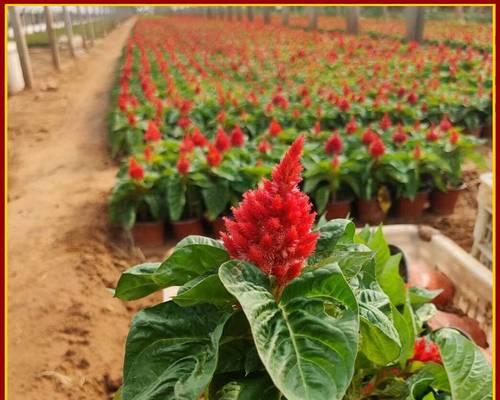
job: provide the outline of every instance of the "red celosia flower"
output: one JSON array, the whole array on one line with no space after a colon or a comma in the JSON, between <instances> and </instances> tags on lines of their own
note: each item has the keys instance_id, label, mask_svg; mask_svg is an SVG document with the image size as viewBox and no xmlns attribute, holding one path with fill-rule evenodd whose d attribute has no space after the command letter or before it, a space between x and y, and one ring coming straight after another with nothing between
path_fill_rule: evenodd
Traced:
<instances>
[{"instance_id":1,"label":"red celosia flower","mask_svg":"<svg viewBox=\"0 0 500 400\"><path fill-rule=\"evenodd\" d=\"M269 127L269 132L271 136L278 136L280 133L282 129L281 125L280 124L277 120L273 119L270 124Z\"/></svg>"},{"instance_id":2,"label":"red celosia flower","mask_svg":"<svg viewBox=\"0 0 500 400\"><path fill-rule=\"evenodd\" d=\"M224 109L223 111L222 109L216 117L216 119L219 123L223 123L224 122L226 117Z\"/></svg>"},{"instance_id":3,"label":"red celosia flower","mask_svg":"<svg viewBox=\"0 0 500 400\"><path fill-rule=\"evenodd\" d=\"M325 144L325 152L330 155L335 154L341 153L343 148L343 144L342 139L337 131L328 138Z\"/></svg>"},{"instance_id":4,"label":"red celosia flower","mask_svg":"<svg viewBox=\"0 0 500 400\"><path fill-rule=\"evenodd\" d=\"M442 119L440 123L440 129L445 132L452 128L452 125L448 118L449 117L445 114Z\"/></svg>"},{"instance_id":5,"label":"red celosia flower","mask_svg":"<svg viewBox=\"0 0 500 400\"><path fill-rule=\"evenodd\" d=\"M128 173L130 177L136 180L140 180L143 179L144 175L144 170L140 164L133 158L131 157L129 160Z\"/></svg>"},{"instance_id":6,"label":"red celosia flower","mask_svg":"<svg viewBox=\"0 0 500 400\"><path fill-rule=\"evenodd\" d=\"M391 127L392 123L389 116L388 117L388 113L384 113L384 114L380 122L380 127L382 130L386 130Z\"/></svg>"},{"instance_id":7,"label":"red celosia flower","mask_svg":"<svg viewBox=\"0 0 500 400\"><path fill-rule=\"evenodd\" d=\"M207 140L205 136L200 132L198 128L195 128L193 131L192 136L192 140L195 146L199 147L203 147L207 144Z\"/></svg>"},{"instance_id":8,"label":"red celosia flower","mask_svg":"<svg viewBox=\"0 0 500 400\"><path fill-rule=\"evenodd\" d=\"M416 145L413 151L413 158L417 160L419 160L422 156L422 152L421 148L419 144L416 144Z\"/></svg>"},{"instance_id":9,"label":"red celosia flower","mask_svg":"<svg viewBox=\"0 0 500 400\"><path fill-rule=\"evenodd\" d=\"M148 127L145 133L144 137L146 141L159 141L161 138L161 134L157 126L154 121L149 121L148 123Z\"/></svg>"},{"instance_id":10,"label":"red celosia flower","mask_svg":"<svg viewBox=\"0 0 500 400\"><path fill-rule=\"evenodd\" d=\"M370 145L370 144L379 137L377 135L369 126L366 131L363 133L362 138L362 143L366 145Z\"/></svg>"},{"instance_id":11,"label":"red celosia flower","mask_svg":"<svg viewBox=\"0 0 500 400\"><path fill-rule=\"evenodd\" d=\"M217 148L210 144L209 143L208 150L206 157L208 164L212 167L216 167L221 164L222 158L222 157Z\"/></svg>"},{"instance_id":12,"label":"red celosia flower","mask_svg":"<svg viewBox=\"0 0 500 400\"><path fill-rule=\"evenodd\" d=\"M177 169L180 175L187 175L188 171L189 171L190 163L188 159L182 154L181 154L177 162Z\"/></svg>"},{"instance_id":13,"label":"red celosia flower","mask_svg":"<svg viewBox=\"0 0 500 400\"><path fill-rule=\"evenodd\" d=\"M442 362L438 347L435 343L431 341L427 341L425 337L421 337L416 339L414 347L414 352L413 356L411 360L415 361L428 362L433 362L441 364Z\"/></svg>"},{"instance_id":14,"label":"red celosia flower","mask_svg":"<svg viewBox=\"0 0 500 400\"><path fill-rule=\"evenodd\" d=\"M408 102L413 105L418 101L418 97L416 93L414 92L412 92L408 95L407 100Z\"/></svg>"},{"instance_id":15,"label":"red celosia flower","mask_svg":"<svg viewBox=\"0 0 500 400\"><path fill-rule=\"evenodd\" d=\"M427 141L432 142L434 142L438 140L439 139L439 135L438 134L434 128L435 127L431 127L431 129L426 135L426 137Z\"/></svg>"},{"instance_id":16,"label":"red celosia flower","mask_svg":"<svg viewBox=\"0 0 500 400\"><path fill-rule=\"evenodd\" d=\"M245 141L245 137L243 132L239 126L240 125L236 125L231 132L231 138L230 138L232 146L239 147L243 146L243 145Z\"/></svg>"},{"instance_id":17,"label":"red celosia flower","mask_svg":"<svg viewBox=\"0 0 500 400\"><path fill-rule=\"evenodd\" d=\"M146 145L144 149L144 157L146 161L150 161L152 157L152 150L150 146L148 145Z\"/></svg>"},{"instance_id":18,"label":"red celosia flower","mask_svg":"<svg viewBox=\"0 0 500 400\"><path fill-rule=\"evenodd\" d=\"M294 108L292 112L292 116L294 119L298 119L300 116L300 112L299 110L295 108L295 110Z\"/></svg>"},{"instance_id":19,"label":"red celosia flower","mask_svg":"<svg viewBox=\"0 0 500 400\"><path fill-rule=\"evenodd\" d=\"M131 127L135 127L136 125L136 119L135 115L131 112L130 111L127 115L127 119L129 124Z\"/></svg>"},{"instance_id":20,"label":"red celosia flower","mask_svg":"<svg viewBox=\"0 0 500 400\"><path fill-rule=\"evenodd\" d=\"M216 134L215 141L215 145L216 149L220 152L224 152L231 148L231 142L229 137L228 136L221 127L219 127Z\"/></svg>"},{"instance_id":21,"label":"red celosia flower","mask_svg":"<svg viewBox=\"0 0 500 400\"><path fill-rule=\"evenodd\" d=\"M377 159L381 157L385 152L385 147L383 141L379 138L378 137L372 141L369 146L368 150L370 155L375 159Z\"/></svg>"},{"instance_id":22,"label":"red celosia flower","mask_svg":"<svg viewBox=\"0 0 500 400\"><path fill-rule=\"evenodd\" d=\"M338 105L340 109L344 112L348 111L350 107L349 101L345 98L343 98L339 101Z\"/></svg>"},{"instance_id":23,"label":"red celosia flower","mask_svg":"<svg viewBox=\"0 0 500 400\"><path fill-rule=\"evenodd\" d=\"M455 145L458 141L460 136L458 132L454 129L452 129L450 133L449 140L451 144Z\"/></svg>"},{"instance_id":24,"label":"red celosia flower","mask_svg":"<svg viewBox=\"0 0 500 400\"><path fill-rule=\"evenodd\" d=\"M347 134L351 135L352 134L356 131L357 127L357 125L356 121L354 117L351 117L350 121L347 124L345 129L346 129Z\"/></svg>"},{"instance_id":25,"label":"red celosia flower","mask_svg":"<svg viewBox=\"0 0 500 400\"><path fill-rule=\"evenodd\" d=\"M316 122L313 129L315 134L317 135L318 134L321 132L321 125L320 121L316 121Z\"/></svg>"},{"instance_id":26,"label":"red celosia flower","mask_svg":"<svg viewBox=\"0 0 500 400\"><path fill-rule=\"evenodd\" d=\"M401 125L398 125L398 126L392 137L393 142L397 144L401 144L406 142L408 140L408 136L404 131Z\"/></svg>"},{"instance_id":27,"label":"red celosia flower","mask_svg":"<svg viewBox=\"0 0 500 400\"><path fill-rule=\"evenodd\" d=\"M234 220L225 218L226 233L221 234L223 242L231 257L244 260L253 263L265 273L276 277L279 286L283 286L289 281L299 275L306 259L315 250L318 234L311 231L315 216L311 210L312 206L307 196L298 189L298 184L301 180L302 165L299 163L305 138L301 135L292 145L280 163L274 168L271 181L265 179L258 189L246 192L238 208L233 209Z\"/></svg>"},{"instance_id":28,"label":"red celosia flower","mask_svg":"<svg viewBox=\"0 0 500 400\"><path fill-rule=\"evenodd\" d=\"M178 126L184 130L190 126L191 122L191 120L187 117L181 117L180 119L179 117L178 123L177 121Z\"/></svg>"},{"instance_id":29,"label":"red celosia flower","mask_svg":"<svg viewBox=\"0 0 500 400\"><path fill-rule=\"evenodd\" d=\"M195 146L193 141L190 135L185 135L179 146L179 151L182 153L189 153L193 151Z\"/></svg>"},{"instance_id":30,"label":"red celosia flower","mask_svg":"<svg viewBox=\"0 0 500 400\"><path fill-rule=\"evenodd\" d=\"M257 148L259 152L263 153L267 153L271 151L272 147L270 143L266 140L264 139L259 143Z\"/></svg>"}]
</instances>

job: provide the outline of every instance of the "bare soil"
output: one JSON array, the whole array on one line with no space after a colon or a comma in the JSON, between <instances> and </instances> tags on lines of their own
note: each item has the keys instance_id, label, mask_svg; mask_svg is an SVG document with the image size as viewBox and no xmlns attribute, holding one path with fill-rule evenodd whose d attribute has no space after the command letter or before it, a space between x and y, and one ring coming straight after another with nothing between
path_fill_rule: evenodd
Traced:
<instances>
[{"instance_id":1,"label":"bare soil","mask_svg":"<svg viewBox=\"0 0 500 400\"><path fill-rule=\"evenodd\" d=\"M106 142L106 116L109 105L109 95L120 53L134 22L129 20L96 44L89 53L80 56L76 62L66 57L62 72L54 74L47 50L32 51L38 88L9 98L8 105L8 342L8 387L10 400L81 400L110 399L120 384L124 342L132 316L137 309L160 298L128 303L114 299L107 289L115 286L121 271L146 258L139 250L131 246L128 239L108 225L106 206L107 198L113 185L117 167L108 157ZM472 232L476 211L477 171L471 170L466 175L469 187L453 216L439 218L427 215L423 221L438 228L469 251L472 241ZM145 256L158 258L161 249Z\"/></svg>"}]
</instances>

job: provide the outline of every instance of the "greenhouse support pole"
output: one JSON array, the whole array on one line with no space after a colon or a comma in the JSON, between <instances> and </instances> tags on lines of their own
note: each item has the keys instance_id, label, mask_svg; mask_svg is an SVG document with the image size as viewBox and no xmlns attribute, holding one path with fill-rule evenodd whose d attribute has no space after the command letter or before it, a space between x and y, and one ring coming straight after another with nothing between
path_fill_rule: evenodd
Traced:
<instances>
[{"instance_id":1,"label":"greenhouse support pole","mask_svg":"<svg viewBox=\"0 0 500 400\"><path fill-rule=\"evenodd\" d=\"M232 21L233 19L233 7L231 6L227 6L226 8L226 12L227 20Z\"/></svg>"},{"instance_id":2,"label":"greenhouse support pole","mask_svg":"<svg viewBox=\"0 0 500 400\"><path fill-rule=\"evenodd\" d=\"M86 6L86 21L88 25L89 29L90 42L91 46L94 46L95 40L95 34L93 22L91 12L91 8L90 6Z\"/></svg>"},{"instance_id":3,"label":"greenhouse support pole","mask_svg":"<svg viewBox=\"0 0 500 400\"><path fill-rule=\"evenodd\" d=\"M236 6L235 8L235 12L237 21L242 21L243 19L242 10L241 6Z\"/></svg>"},{"instance_id":4,"label":"greenhouse support pole","mask_svg":"<svg viewBox=\"0 0 500 400\"><path fill-rule=\"evenodd\" d=\"M66 6L63 6L64 20L66 35L68 40L68 44L70 51L71 56L74 58L76 57L76 53L73 40L73 33L70 15Z\"/></svg>"},{"instance_id":5,"label":"greenhouse support pole","mask_svg":"<svg viewBox=\"0 0 500 400\"><path fill-rule=\"evenodd\" d=\"M410 7L407 7L406 13L407 21L407 27L406 37L407 41L415 41L419 43L423 41L424 23L424 14L425 8L421 6L414 6Z\"/></svg>"},{"instance_id":6,"label":"greenhouse support pole","mask_svg":"<svg viewBox=\"0 0 500 400\"><path fill-rule=\"evenodd\" d=\"M286 6L282 8L284 9L283 10L282 25L284 26L288 26L289 24L290 7Z\"/></svg>"},{"instance_id":7,"label":"greenhouse support pole","mask_svg":"<svg viewBox=\"0 0 500 400\"><path fill-rule=\"evenodd\" d=\"M317 30L318 26L318 11L316 6L310 6L309 9L309 21L307 29L312 31L313 30Z\"/></svg>"},{"instance_id":8,"label":"greenhouse support pole","mask_svg":"<svg viewBox=\"0 0 500 400\"><path fill-rule=\"evenodd\" d=\"M17 49L20 59L22 70L26 88L31 89L33 88L33 75L30 57L24 33L22 26L18 8L14 6L9 6L10 17L12 22Z\"/></svg>"},{"instance_id":9,"label":"greenhouse support pole","mask_svg":"<svg viewBox=\"0 0 500 400\"><path fill-rule=\"evenodd\" d=\"M355 6L351 6L346 8L346 29L348 34L358 35L359 31L359 7Z\"/></svg>"},{"instance_id":10,"label":"greenhouse support pole","mask_svg":"<svg viewBox=\"0 0 500 400\"><path fill-rule=\"evenodd\" d=\"M77 9L78 21L81 26L83 45L84 49L88 51L88 34L86 24L84 20L83 14L80 6L77 6Z\"/></svg>"},{"instance_id":11,"label":"greenhouse support pole","mask_svg":"<svg viewBox=\"0 0 500 400\"><path fill-rule=\"evenodd\" d=\"M52 60L54 67L58 72L61 69L60 62L59 48L58 47L56 33L53 26L53 20L52 11L49 6L45 6L44 9L46 24L46 30L48 35L49 43L51 48Z\"/></svg>"},{"instance_id":12,"label":"greenhouse support pole","mask_svg":"<svg viewBox=\"0 0 500 400\"><path fill-rule=\"evenodd\" d=\"M250 22L252 22L254 18L253 9L253 7L251 6L247 6L247 20Z\"/></svg>"},{"instance_id":13,"label":"greenhouse support pole","mask_svg":"<svg viewBox=\"0 0 500 400\"><path fill-rule=\"evenodd\" d=\"M263 6L263 16L264 24L270 24L271 22L271 6Z\"/></svg>"}]
</instances>

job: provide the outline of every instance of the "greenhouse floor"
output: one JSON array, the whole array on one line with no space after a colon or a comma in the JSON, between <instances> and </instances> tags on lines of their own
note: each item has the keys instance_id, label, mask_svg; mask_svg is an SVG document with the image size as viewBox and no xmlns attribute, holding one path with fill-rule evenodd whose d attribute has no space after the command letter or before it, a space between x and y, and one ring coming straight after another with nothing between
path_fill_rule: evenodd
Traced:
<instances>
[{"instance_id":1,"label":"greenhouse floor","mask_svg":"<svg viewBox=\"0 0 500 400\"><path fill-rule=\"evenodd\" d=\"M118 58L134 21L130 20L95 45L90 54L81 57L76 63L67 62L62 74L51 73L49 54L37 53L35 67L41 87L9 99L8 142L9 149L8 246L8 300L9 392L11 400L64 399L102 399L110 396L120 384L124 342L121 338L125 338L132 314L146 302L125 303L112 297L106 289L114 286L121 271L131 265L145 260L141 250L131 248L127 237L109 228L106 207L107 196L114 183L117 165L110 161L106 146L106 119L109 91L112 86ZM478 172L470 168L466 175L469 186L453 216L438 218L427 214L421 222L434 226L466 249L470 250L477 203ZM147 258L162 254L146 253Z\"/></svg>"}]
</instances>

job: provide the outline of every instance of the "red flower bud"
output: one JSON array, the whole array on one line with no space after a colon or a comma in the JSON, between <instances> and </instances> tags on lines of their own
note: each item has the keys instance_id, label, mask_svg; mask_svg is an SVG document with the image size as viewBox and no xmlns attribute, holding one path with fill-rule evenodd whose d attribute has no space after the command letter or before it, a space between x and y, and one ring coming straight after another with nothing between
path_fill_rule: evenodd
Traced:
<instances>
[{"instance_id":1,"label":"red flower bud","mask_svg":"<svg viewBox=\"0 0 500 400\"><path fill-rule=\"evenodd\" d=\"M139 180L143 179L144 175L144 170L140 164L133 158L131 157L129 160L128 172L129 176L135 180Z\"/></svg>"},{"instance_id":2,"label":"red flower bud","mask_svg":"<svg viewBox=\"0 0 500 400\"><path fill-rule=\"evenodd\" d=\"M231 144L230 140L228 136L221 127L219 127L216 134L215 141L215 145L216 149L220 152L224 152L230 149L231 145Z\"/></svg>"},{"instance_id":3,"label":"red flower bud","mask_svg":"<svg viewBox=\"0 0 500 400\"><path fill-rule=\"evenodd\" d=\"M398 125L398 126L392 137L393 142L397 144L401 144L406 142L408 140L408 136L404 131L401 125Z\"/></svg>"},{"instance_id":4,"label":"red flower bud","mask_svg":"<svg viewBox=\"0 0 500 400\"><path fill-rule=\"evenodd\" d=\"M380 127L382 130L386 130L391 127L392 123L388 115L388 113L384 113L384 114L380 122Z\"/></svg>"},{"instance_id":5,"label":"red flower bud","mask_svg":"<svg viewBox=\"0 0 500 400\"><path fill-rule=\"evenodd\" d=\"M373 141L379 137L377 135L369 126L366 131L363 133L362 138L362 143L366 145L368 145L372 143L372 141Z\"/></svg>"},{"instance_id":6,"label":"red flower bud","mask_svg":"<svg viewBox=\"0 0 500 400\"><path fill-rule=\"evenodd\" d=\"M270 124L269 127L269 134L272 136L278 136L282 130L282 128L278 121L274 119L273 119Z\"/></svg>"},{"instance_id":7,"label":"red flower bud","mask_svg":"<svg viewBox=\"0 0 500 400\"><path fill-rule=\"evenodd\" d=\"M430 142L434 142L438 140L439 139L439 135L434 128L435 127L431 127L431 129L426 135L426 140Z\"/></svg>"},{"instance_id":8,"label":"red flower bud","mask_svg":"<svg viewBox=\"0 0 500 400\"><path fill-rule=\"evenodd\" d=\"M357 127L357 125L356 121L354 117L351 117L350 121L347 124L345 129L346 129L347 134L351 135L352 134L356 131Z\"/></svg>"},{"instance_id":9,"label":"red flower bud","mask_svg":"<svg viewBox=\"0 0 500 400\"><path fill-rule=\"evenodd\" d=\"M198 128L195 128L193 131L192 136L192 140L195 146L199 147L203 147L207 144L207 140L205 136L200 132Z\"/></svg>"},{"instance_id":10,"label":"red flower bud","mask_svg":"<svg viewBox=\"0 0 500 400\"><path fill-rule=\"evenodd\" d=\"M161 134L157 126L154 121L149 121L148 123L148 127L145 133L145 137L144 137L146 141L159 141L161 138Z\"/></svg>"},{"instance_id":11,"label":"red flower bud","mask_svg":"<svg viewBox=\"0 0 500 400\"><path fill-rule=\"evenodd\" d=\"M416 339L414 347L414 352L413 356L411 360L415 361L428 362L433 362L437 363L442 364L442 362L438 347L435 343L431 341L427 341L425 337L421 337Z\"/></svg>"},{"instance_id":12,"label":"red flower bud","mask_svg":"<svg viewBox=\"0 0 500 400\"><path fill-rule=\"evenodd\" d=\"M216 167L220 164L222 160L222 156L221 155L218 151L213 145L209 144L208 151L206 157L208 164L212 167Z\"/></svg>"},{"instance_id":13,"label":"red flower bud","mask_svg":"<svg viewBox=\"0 0 500 400\"><path fill-rule=\"evenodd\" d=\"M259 152L263 153L267 153L271 151L272 147L270 143L266 140L264 139L259 143L257 148Z\"/></svg>"},{"instance_id":14,"label":"red flower bud","mask_svg":"<svg viewBox=\"0 0 500 400\"><path fill-rule=\"evenodd\" d=\"M233 129L231 133L231 142L232 146L239 147L243 146L243 145L245 141L245 137L243 132L239 126L240 125L236 125Z\"/></svg>"},{"instance_id":15,"label":"red flower bud","mask_svg":"<svg viewBox=\"0 0 500 400\"><path fill-rule=\"evenodd\" d=\"M385 151L385 147L383 141L378 137L372 141L369 146L368 150L370 155L375 159L377 159L384 155Z\"/></svg>"},{"instance_id":16,"label":"red flower bud","mask_svg":"<svg viewBox=\"0 0 500 400\"><path fill-rule=\"evenodd\" d=\"M460 137L459 132L454 129L452 129L450 133L449 140L451 144L455 145L458 141Z\"/></svg>"},{"instance_id":17,"label":"red flower bud","mask_svg":"<svg viewBox=\"0 0 500 400\"><path fill-rule=\"evenodd\" d=\"M416 145L413 151L413 158L417 160L419 160L422 156L422 150L419 144L416 144Z\"/></svg>"},{"instance_id":18,"label":"red flower bud","mask_svg":"<svg viewBox=\"0 0 500 400\"><path fill-rule=\"evenodd\" d=\"M442 119L440 123L440 128L443 132L447 132L448 130L452 128L452 125L448 118L449 117L445 114Z\"/></svg>"},{"instance_id":19,"label":"red flower bud","mask_svg":"<svg viewBox=\"0 0 500 400\"><path fill-rule=\"evenodd\" d=\"M343 143L341 138L338 132L336 132L330 136L327 140L325 144L325 152L330 155L334 154L338 154L342 152L343 147Z\"/></svg>"},{"instance_id":20,"label":"red flower bud","mask_svg":"<svg viewBox=\"0 0 500 400\"><path fill-rule=\"evenodd\" d=\"M189 170L190 164L189 160L182 154L181 154L177 162L177 169L180 175L187 175Z\"/></svg>"}]
</instances>

